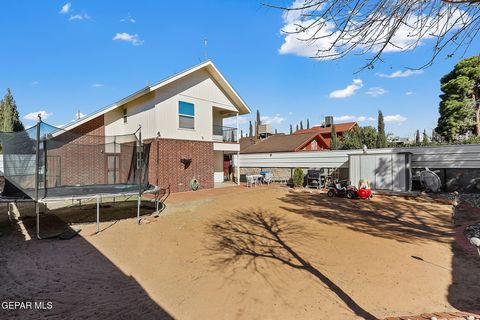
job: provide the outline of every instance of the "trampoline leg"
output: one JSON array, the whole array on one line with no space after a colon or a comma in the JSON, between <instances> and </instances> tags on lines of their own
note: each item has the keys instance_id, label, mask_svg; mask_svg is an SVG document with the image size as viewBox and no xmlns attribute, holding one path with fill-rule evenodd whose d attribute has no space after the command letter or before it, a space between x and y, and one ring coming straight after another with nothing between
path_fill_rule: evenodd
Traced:
<instances>
[{"instance_id":1,"label":"trampoline leg","mask_svg":"<svg viewBox=\"0 0 480 320\"><path fill-rule=\"evenodd\" d=\"M40 235L40 207L37 201L36 203L35 201L36 222L36 233L37 239L41 240L43 238Z\"/></svg>"},{"instance_id":2,"label":"trampoline leg","mask_svg":"<svg viewBox=\"0 0 480 320\"><path fill-rule=\"evenodd\" d=\"M138 195L137 208L137 221L139 225L140 223L140 211L141 199L141 195Z\"/></svg>"},{"instance_id":3,"label":"trampoline leg","mask_svg":"<svg viewBox=\"0 0 480 320\"><path fill-rule=\"evenodd\" d=\"M101 197L97 196L97 210L96 214L97 213L96 217L97 233L99 232L100 212L100 198Z\"/></svg>"}]
</instances>

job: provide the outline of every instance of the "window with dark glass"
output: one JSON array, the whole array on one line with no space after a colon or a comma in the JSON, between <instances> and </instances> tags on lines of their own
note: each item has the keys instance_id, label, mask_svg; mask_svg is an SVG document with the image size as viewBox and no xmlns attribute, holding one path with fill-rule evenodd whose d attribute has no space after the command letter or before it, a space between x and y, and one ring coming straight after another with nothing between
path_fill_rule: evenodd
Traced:
<instances>
[{"instance_id":1,"label":"window with dark glass","mask_svg":"<svg viewBox=\"0 0 480 320\"><path fill-rule=\"evenodd\" d=\"M194 121L195 117L195 111L194 104L182 101L179 101L178 109L179 117L179 128L188 129L194 129L195 127Z\"/></svg>"}]
</instances>

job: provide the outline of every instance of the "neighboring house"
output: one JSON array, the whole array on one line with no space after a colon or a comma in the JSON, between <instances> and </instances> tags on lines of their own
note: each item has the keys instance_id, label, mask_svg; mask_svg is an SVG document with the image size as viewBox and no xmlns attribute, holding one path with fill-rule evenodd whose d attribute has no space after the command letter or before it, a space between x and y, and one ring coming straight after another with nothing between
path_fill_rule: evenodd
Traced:
<instances>
[{"instance_id":1,"label":"neighboring house","mask_svg":"<svg viewBox=\"0 0 480 320\"><path fill-rule=\"evenodd\" d=\"M315 133L320 134L327 144L330 150L331 130L331 125L323 125L321 126L315 126L311 128L302 130L295 131L293 134L296 135L296 134ZM352 130L359 125L355 122L347 122L345 123L334 124L336 133L337 134L337 138L341 139L343 137L344 133Z\"/></svg>"},{"instance_id":2,"label":"neighboring house","mask_svg":"<svg viewBox=\"0 0 480 320\"><path fill-rule=\"evenodd\" d=\"M250 114L250 109L211 61L207 61L155 84L144 88L107 107L67 125L64 129L82 133L109 136L134 133L141 125L142 137L145 143L151 143L149 162L149 182L164 187L170 186L172 192L185 191L190 190L190 180L195 177L199 182L201 188L213 188L215 183L219 183L232 178L232 155L240 152L238 140L238 115ZM236 116L236 127L223 127L223 119ZM106 172L105 183L109 183L107 174L114 168L105 168ZM110 150L105 150L105 157L111 156ZM109 163L116 163L113 159Z\"/></svg>"},{"instance_id":3,"label":"neighboring house","mask_svg":"<svg viewBox=\"0 0 480 320\"><path fill-rule=\"evenodd\" d=\"M241 143L242 147L241 154L258 153L292 152L307 151L318 151L328 149L328 145L320 134L312 133L304 133L302 134L283 135L281 134L273 135L256 143L247 143L252 141L249 140L245 143ZM242 138L244 139L254 139L252 138Z\"/></svg>"}]
</instances>

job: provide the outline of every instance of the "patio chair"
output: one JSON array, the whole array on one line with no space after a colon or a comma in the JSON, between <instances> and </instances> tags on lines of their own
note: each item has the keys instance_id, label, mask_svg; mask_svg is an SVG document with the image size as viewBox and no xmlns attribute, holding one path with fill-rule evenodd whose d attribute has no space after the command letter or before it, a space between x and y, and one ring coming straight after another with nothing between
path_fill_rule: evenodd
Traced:
<instances>
[{"instance_id":1,"label":"patio chair","mask_svg":"<svg viewBox=\"0 0 480 320\"><path fill-rule=\"evenodd\" d=\"M255 179L252 175L247 175L246 177L247 187L250 187L255 186L256 188L257 182L259 180Z\"/></svg>"},{"instance_id":2,"label":"patio chair","mask_svg":"<svg viewBox=\"0 0 480 320\"><path fill-rule=\"evenodd\" d=\"M269 185L272 181L273 183L273 176L270 172L266 172L268 173L265 173L263 180L263 182L268 184Z\"/></svg>"}]
</instances>

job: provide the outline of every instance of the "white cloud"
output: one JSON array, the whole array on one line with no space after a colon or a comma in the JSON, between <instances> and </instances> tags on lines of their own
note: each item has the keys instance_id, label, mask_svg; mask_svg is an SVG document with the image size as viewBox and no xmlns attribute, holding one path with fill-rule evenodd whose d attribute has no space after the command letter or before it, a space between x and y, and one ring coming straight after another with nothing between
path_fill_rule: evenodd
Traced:
<instances>
[{"instance_id":1,"label":"white cloud","mask_svg":"<svg viewBox=\"0 0 480 320\"><path fill-rule=\"evenodd\" d=\"M135 46L139 46L143 44L145 42L139 38L138 34L132 34L134 35L124 32L122 33L118 33L114 36L112 40L119 40L129 42L133 44Z\"/></svg>"},{"instance_id":2,"label":"white cloud","mask_svg":"<svg viewBox=\"0 0 480 320\"><path fill-rule=\"evenodd\" d=\"M66 14L70 12L71 7L71 3L69 2L65 4L64 4L59 12L61 14Z\"/></svg>"},{"instance_id":3,"label":"white cloud","mask_svg":"<svg viewBox=\"0 0 480 320\"><path fill-rule=\"evenodd\" d=\"M92 84L92 87L97 88L102 87L105 85L98 83L94 83L96 84Z\"/></svg>"},{"instance_id":4,"label":"white cloud","mask_svg":"<svg viewBox=\"0 0 480 320\"><path fill-rule=\"evenodd\" d=\"M347 86L346 88L333 91L329 94L329 97L334 98L344 98L348 97L352 95L358 90L363 87L363 83L361 79L353 79L353 80L352 84Z\"/></svg>"},{"instance_id":5,"label":"white cloud","mask_svg":"<svg viewBox=\"0 0 480 320\"><path fill-rule=\"evenodd\" d=\"M389 74L379 73L375 74L380 77L389 78L401 78L408 77L414 75L418 75L423 73L423 70L407 70L403 71L399 70Z\"/></svg>"},{"instance_id":6,"label":"white cloud","mask_svg":"<svg viewBox=\"0 0 480 320\"><path fill-rule=\"evenodd\" d=\"M262 123L267 124L279 124L283 123L286 119L285 118L280 116L280 114L276 114L275 116L261 116L260 120L261 118Z\"/></svg>"},{"instance_id":7,"label":"white cloud","mask_svg":"<svg viewBox=\"0 0 480 320\"><path fill-rule=\"evenodd\" d=\"M407 120L407 118L399 114L395 114L397 115L390 115L384 116L384 122L387 123L394 123L400 125Z\"/></svg>"},{"instance_id":8,"label":"white cloud","mask_svg":"<svg viewBox=\"0 0 480 320\"><path fill-rule=\"evenodd\" d=\"M282 17L284 25L281 29L281 33L284 38L284 42L279 49L279 54L293 54L306 57L315 57L321 59L330 59L353 43L359 43L354 52L378 52L384 45L384 41L390 31L381 24L386 20L379 16L370 28L372 30L378 29L378 33L365 37L377 43L372 43L365 40L363 36L353 36L348 39L337 39L340 33L337 26L330 21L319 18L327 6L321 4L317 5L309 0L295 0L289 8L298 8L306 5L310 8L285 12ZM433 17L426 19L422 19L412 14L396 31L389 44L384 48L383 52L395 52L412 50L416 44L422 45L422 40L435 38L444 30L461 28L467 22L467 18L461 17L464 12L457 8L448 8L449 14L442 15L443 18ZM420 40L413 35L417 34L421 23L434 32L423 34ZM344 30L355 30L362 21L352 19ZM302 27L308 28L302 31Z\"/></svg>"},{"instance_id":9,"label":"white cloud","mask_svg":"<svg viewBox=\"0 0 480 320\"><path fill-rule=\"evenodd\" d=\"M376 119L372 117L364 116L345 115L341 116L334 117L334 121L342 122L351 121L361 122L370 121L375 121Z\"/></svg>"},{"instance_id":10,"label":"white cloud","mask_svg":"<svg viewBox=\"0 0 480 320\"><path fill-rule=\"evenodd\" d=\"M32 112L27 114L22 118L25 120L33 121L37 121L38 119L38 118L39 113L42 119L43 120L47 119L47 118L53 114L48 112L44 110L40 110L42 111Z\"/></svg>"},{"instance_id":11,"label":"white cloud","mask_svg":"<svg viewBox=\"0 0 480 320\"><path fill-rule=\"evenodd\" d=\"M75 20L86 20L90 19L90 16L87 14L74 14L76 15L71 15L69 18L70 21Z\"/></svg>"},{"instance_id":12,"label":"white cloud","mask_svg":"<svg viewBox=\"0 0 480 320\"><path fill-rule=\"evenodd\" d=\"M404 94L407 95L412 95L415 94L411 91L408 91Z\"/></svg>"},{"instance_id":13,"label":"white cloud","mask_svg":"<svg viewBox=\"0 0 480 320\"><path fill-rule=\"evenodd\" d=\"M136 19L134 19L129 13L127 17L120 20L122 22L126 22L135 23L137 22Z\"/></svg>"},{"instance_id":14,"label":"white cloud","mask_svg":"<svg viewBox=\"0 0 480 320\"><path fill-rule=\"evenodd\" d=\"M376 97L384 94L388 92L388 91L381 87L371 87L373 88L369 88L367 92L365 93L373 97Z\"/></svg>"}]
</instances>

